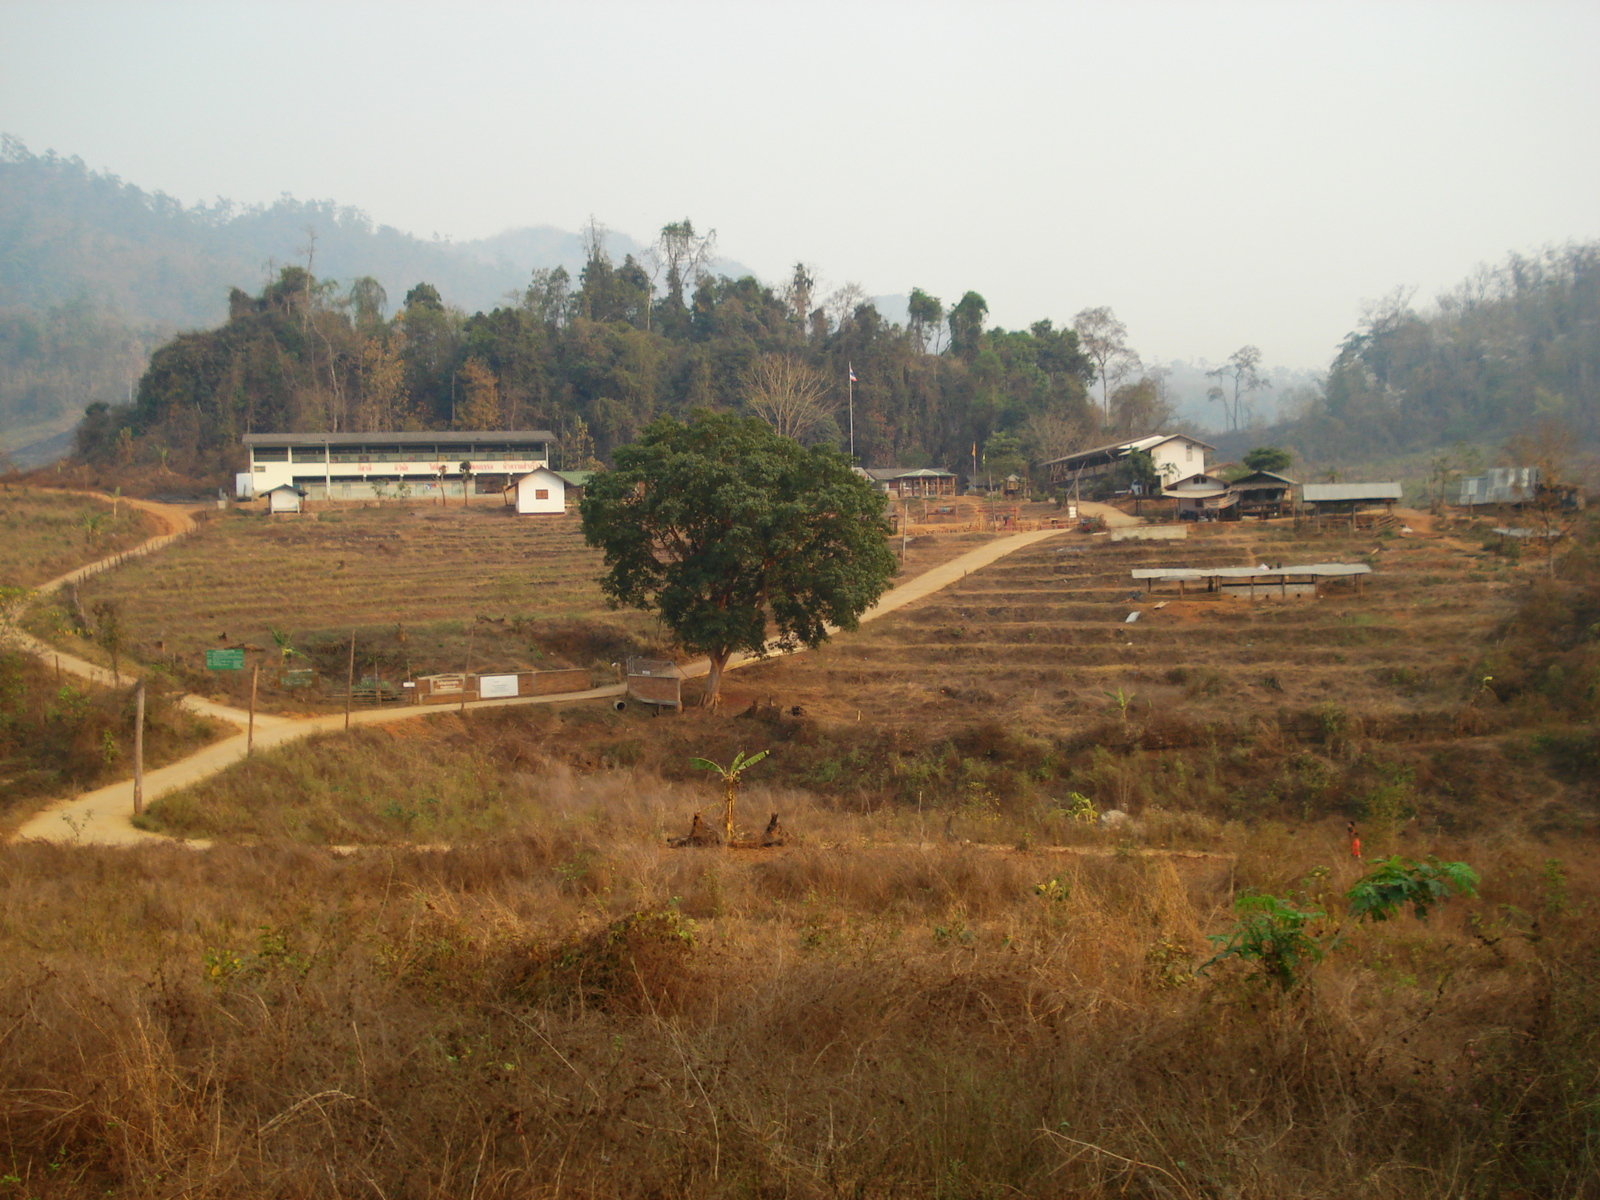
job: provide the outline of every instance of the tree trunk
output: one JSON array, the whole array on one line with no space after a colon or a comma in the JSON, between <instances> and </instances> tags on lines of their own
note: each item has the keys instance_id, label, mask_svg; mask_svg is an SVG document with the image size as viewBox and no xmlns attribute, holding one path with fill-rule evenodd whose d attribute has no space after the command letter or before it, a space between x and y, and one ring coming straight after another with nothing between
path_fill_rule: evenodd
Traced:
<instances>
[{"instance_id":1,"label":"tree trunk","mask_svg":"<svg viewBox=\"0 0 1600 1200\"><path fill-rule=\"evenodd\" d=\"M731 652L727 649L708 655L709 665L706 690L702 702L703 707L715 707L720 697L720 685L723 672L730 657Z\"/></svg>"}]
</instances>

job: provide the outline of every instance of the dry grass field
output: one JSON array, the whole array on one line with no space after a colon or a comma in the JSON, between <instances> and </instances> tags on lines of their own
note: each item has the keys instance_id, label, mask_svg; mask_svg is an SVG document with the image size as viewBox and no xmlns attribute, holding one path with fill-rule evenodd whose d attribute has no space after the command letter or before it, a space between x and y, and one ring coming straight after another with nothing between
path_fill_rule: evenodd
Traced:
<instances>
[{"instance_id":1,"label":"dry grass field","mask_svg":"<svg viewBox=\"0 0 1600 1200\"><path fill-rule=\"evenodd\" d=\"M775 852L666 851L658 835L708 792L629 770L577 773L547 762L516 784L517 832L448 849L379 849L343 857L286 842L208 850L9 846L0 853L1 1170L16 1194L44 1197L817 1197L1343 1198L1595 1197L1600 1173L1595 859L1510 836L1436 840L1414 848L1473 863L1485 877L1480 896L1382 924L1351 922L1340 897L1361 871L1335 834L1238 825L1213 831L1222 858L1170 858L1086 832L1076 853L892 844L913 831L906 812L852 815L784 790L752 789L750 813L781 806L800 843ZM1284 993L1238 962L1195 973L1234 921L1232 896L1252 888L1290 897L1333 951ZM279 794L287 764L275 764L257 800ZM347 751L369 757L368 730Z\"/></svg>"},{"instance_id":2,"label":"dry grass field","mask_svg":"<svg viewBox=\"0 0 1600 1200\"><path fill-rule=\"evenodd\" d=\"M821 651L734 672L723 707L663 716L590 704L448 712L275 750L153 805L145 826L215 842L210 850L4 846L0 860L0 1176L22 1196L719 1197L1122 1197L1248 1200L1600 1198L1600 945L1593 622L1600 619L1600 570L1592 531L1558 582L1537 562L1487 552L1481 530L1416 523L1416 535L1355 538L1266 524L1207 530L1170 546L1063 535L996 564ZM1367 589L1298 600L1132 594L1135 565L1372 560ZM327 538L412 532L423 519L374 510L322 528L225 522L173 551L189 563L164 594L174 607L208 612L176 584L243 544L283 568L329 552ZM1356 920L1346 894L1382 855L1465 862L1482 877L1476 893L1383 921ZM746 837L778 811L791 840L771 848L668 850L696 811L719 816L717 781L688 761L765 749L738 807ZM375 598L356 590L296 602L346 621ZM584 629L620 618L572 600L560 617ZM924 562L964 544L942 533L920 545ZM115 575L128 607L138 609L137 566ZM1249 925L1260 897L1276 897L1277 923ZM1080 817L1114 807L1132 819L1110 829ZM1266 969L1274 946L1294 954L1287 980ZM1257 951L1207 965L1227 938ZM1358 821L1367 859L1352 858L1345 822ZM535 609L467 608L509 619Z\"/></svg>"},{"instance_id":3,"label":"dry grass field","mask_svg":"<svg viewBox=\"0 0 1600 1200\"><path fill-rule=\"evenodd\" d=\"M122 687L103 686L58 673L30 656L0 647L0 836L4 836L45 803L130 777L134 751L135 700L132 682ZM178 705L176 695L154 686L148 690L144 734L145 765L151 770L182 759L231 729L222 723L190 712Z\"/></svg>"},{"instance_id":4,"label":"dry grass field","mask_svg":"<svg viewBox=\"0 0 1600 1200\"><path fill-rule=\"evenodd\" d=\"M584 545L576 516L520 520L498 507L452 508L386 506L324 510L316 520L275 520L245 512L205 523L202 532L170 550L90 580L80 590L83 605L108 599L121 603L135 659L158 667L186 687L235 702L248 688L248 675L204 671L205 649L242 646L262 668L262 697L267 708L303 709L344 690L350 632L357 634L357 675L394 684L417 675L457 671L588 667L610 680L609 664L632 652L671 656L670 638L654 619L630 610L609 611L596 582L601 557ZM927 536L911 543L904 579L988 539L984 533ZM322 687L307 690L281 689L279 669L317 669ZM42 631L58 641L67 636L63 620ZM276 631L296 652L285 659Z\"/></svg>"},{"instance_id":5,"label":"dry grass field","mask_svg":"<svg viewBox=\"0 0 1600 1200\"><path fill-rule=\"evenodd\" d=\"M158 531L150 518L129 505L74 494L29 488L0 487L0 588L36 586L82 565L124 551Z\"/></svg>"},{"instance_id":6,"label":"dry grass field","mask_svg":"<svg viewBox=\"0 0 1600 1200\"><path fill-rule=\"evenodd\" d=\"M1008 721L1051 733L1122 710L1114 695L1131 696L1129 716L1209 722L1271 719L1332 704L1351 716L1391 720L1452 717L1461 707L1463 672L1483 650L1482 635L1510 611L1519 587L1542 571L1542 563L1518 567L1481 550L1482 536L1314 534L1274 522L1201 527L1183 542L1117 542L1065 534L1003 560L916 606L805 659L763 667L742 683L800 695L833 715L910 716L934 732L1003 709ZM1129 575L1135 568L1318 562L1369 562L1374 570L1360 596L1349 583L1323 583L1321 596L1249 599L1188 592L1182 600L1173 584L1148 592Z\"/></svg>"}]
</instances>

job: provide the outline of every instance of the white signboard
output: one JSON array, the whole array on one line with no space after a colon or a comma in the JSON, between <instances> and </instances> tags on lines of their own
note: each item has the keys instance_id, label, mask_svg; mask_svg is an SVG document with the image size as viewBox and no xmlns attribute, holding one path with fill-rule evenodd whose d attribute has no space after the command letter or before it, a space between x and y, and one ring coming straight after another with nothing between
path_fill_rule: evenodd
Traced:
<instances>
[{"instance_id":1,"label":"white signboard","mask_svg":"<svg viewBox=\"0 0 1600 1200\"><path fill-rule=\"evenodd\" d=\"M500 675L479 676L478 681L480 698L486 699L490 698L513 697L518 696L518 677L514 674Z\"/></svg>"}]
</instances>

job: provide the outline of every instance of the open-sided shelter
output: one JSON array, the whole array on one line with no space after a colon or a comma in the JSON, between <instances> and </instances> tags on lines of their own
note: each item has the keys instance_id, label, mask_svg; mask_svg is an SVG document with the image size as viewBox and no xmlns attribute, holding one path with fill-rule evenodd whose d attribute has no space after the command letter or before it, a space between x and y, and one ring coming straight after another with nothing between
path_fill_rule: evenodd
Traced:
<instances>
[{"instance_id":1,"label":"open-sided shelter","mask_svg":"<svg viewBox=\"0 0 1600 1200\"><path fill-rule=\"evenodd\" d=\"M1397 482L1378 482L1374 483L1349 483L1303 484L1301 490L1303 503L1319 517L1328 514L1349 514L1353 523L1358 512L1380 507L1390 514L1395 503L1402 499L1402 485Z\"/></svg>"},{"instance_id":2,"label":"open-sided shelter","mask_svg":"<svg viewBox=\"0 0 1600 1200\"><path fill-rule=\"evenodd\" d=\"M863 471L879 487L890 495L924 497L955 496L956 475L948 470L933 468L868 468Z\"/></svg>"},{"instance_id":3,"label":"open-sided shelter","mask_svg":"<svg viewBox=\"0 0 1600 1200\"><path fill-rule=\"evenodd\" d=\"M1293 491L1296 481L1271 471L1261 470L1235 480L1228 486L1237 500L1239 515L1246 516L1272 517L1281 515L1293 504Z\"/></svg>"}]
</instances>

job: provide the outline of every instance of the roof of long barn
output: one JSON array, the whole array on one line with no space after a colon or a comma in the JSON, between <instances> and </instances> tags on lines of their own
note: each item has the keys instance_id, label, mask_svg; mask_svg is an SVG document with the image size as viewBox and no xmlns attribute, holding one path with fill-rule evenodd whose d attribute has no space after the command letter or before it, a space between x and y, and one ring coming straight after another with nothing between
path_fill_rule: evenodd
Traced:
<instances>
[{"instance_id":1,"label":"roof of long barn","mask_svg":"<svg viewBox=\"0 0 1600 1200\"><path fill-rule=\"evenodd\" d=\"M551 431L437 431L390 433L363 432L351 433L253 433L243 435L242 441L245 446L376 445L412 446L419 445L499 444L525 442L552 442L557 439Z\"/></svg>"}]
</instances>

